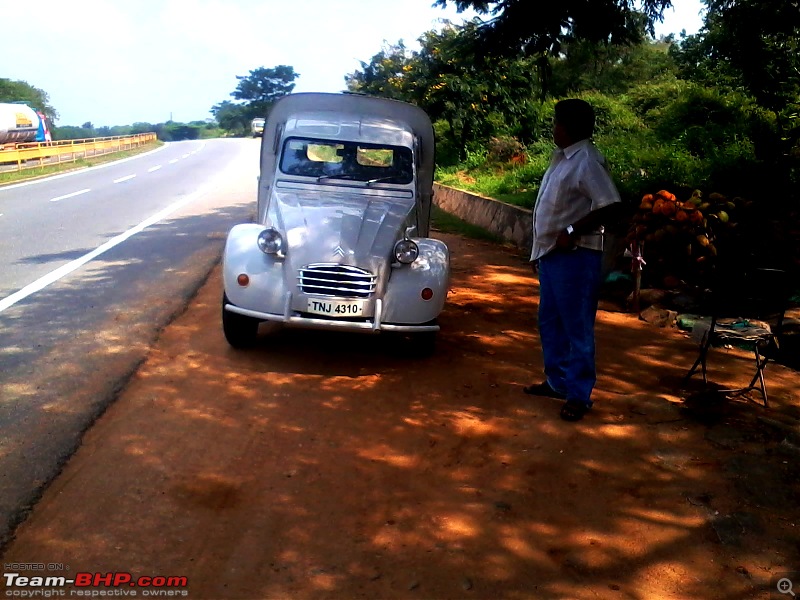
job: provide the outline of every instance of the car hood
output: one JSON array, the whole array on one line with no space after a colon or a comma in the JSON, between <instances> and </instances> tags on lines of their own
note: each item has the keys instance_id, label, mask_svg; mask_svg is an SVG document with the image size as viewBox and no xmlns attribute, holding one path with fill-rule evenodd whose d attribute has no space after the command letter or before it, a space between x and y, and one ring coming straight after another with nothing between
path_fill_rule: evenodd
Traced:
<instances>
[{"instance_id":1,"label":"car hood","mask_svg":"<svg viewBox=\"0 0 800 600\"><path fill-rule=\"evenodd\" d=\"M388 267L388 261L395 243L401 236L415 204L411 197L398 198L385 195L365 194L363 190L351 193L344 192L293 190L274 190L270 210L272 219L286 235L287 248L286 253L287 261L294 270L313 263L332 263L361 267L377 275Z\"/></svg>"}]
</instances>

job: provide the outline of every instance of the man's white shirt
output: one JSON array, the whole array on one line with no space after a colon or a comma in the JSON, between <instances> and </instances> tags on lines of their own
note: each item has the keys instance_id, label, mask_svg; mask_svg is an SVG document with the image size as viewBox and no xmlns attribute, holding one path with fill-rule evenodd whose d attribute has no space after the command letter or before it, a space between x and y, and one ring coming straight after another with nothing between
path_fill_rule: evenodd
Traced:
<instances>
[{"instance_id":1,"label":"man's white shirt","mask_svg":"<svg viewBox=\"0 0 800 600\"><path fill-rule=\"evenodd\" d=\"M585 139L563 149L557 149L553 154L550 165L544 175L533 211L533 237L531 261L539 259L555 248L558 236L564 229L592 212L621 200L615 185L608 172L605 159L590 140ZM575 240L578 246L603 251L603 227L593 232L585 233Z\"/></svg>"}]
</instances>

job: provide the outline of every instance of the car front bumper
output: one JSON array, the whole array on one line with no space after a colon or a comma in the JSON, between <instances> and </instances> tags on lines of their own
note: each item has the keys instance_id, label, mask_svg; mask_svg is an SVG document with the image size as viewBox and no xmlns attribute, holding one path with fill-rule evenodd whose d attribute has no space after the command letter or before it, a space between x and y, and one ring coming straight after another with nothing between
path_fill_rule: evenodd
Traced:
<instances>
[{"instance_id":1,"label":"car front bumper","mask_svg":"<svg viewBox=\"0 0 800 600\"><path fill-rule=\"evenodd\" d=\"M333 329L376 333L382 331L413 333L436 332L441 329L437 324L397 324L381 322L383 303L381 299L375 300L375 309L373 319L359 320L353 320L318 318L308 316L291 310L291 294L287 294L283 314L267 313L244 308L228 303L224 304L224 310L246 316L265 321L280 323L286 326L313 329Z\"/></svg>"}]
</instances>

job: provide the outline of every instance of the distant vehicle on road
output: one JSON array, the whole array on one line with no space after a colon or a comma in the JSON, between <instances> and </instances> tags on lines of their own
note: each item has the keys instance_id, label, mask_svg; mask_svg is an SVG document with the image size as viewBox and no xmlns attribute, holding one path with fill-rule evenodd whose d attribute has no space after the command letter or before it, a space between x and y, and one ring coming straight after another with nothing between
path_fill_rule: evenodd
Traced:
<instances>
[{"instance_id":1,"label":"distant vehicle on road","mask_svg":"<svg viewBox=\"0 0 800 600\"><path fill-rule=\"evenodd\" d=\"M23 103L0 103L0 146L19 143L32 142L48 142L52 140L46 117L40 112Z\"/></svg>"},{"instance_id":2,"label":"distant vehicle on road","mask_svg":"<svg viewBox=\"0 0 800 600\"><path fill-rule=\"evenodd\" d=\"M223 257L224 286L221 318L226 339L235 348L255 343L261 321L291 327L394 333L412 337L421 353L432 350L449 283L450 267L448 246L429 235L434 163L434 135L430 120L422 109L402 102L350 94L303 93L285 96L273 106L266 123L262 140L256 223L235 225L229 233Z\"/></svg>"},{"instance_id":3,"label":"distant vehicle on road","mask_svg":"<svg viewBox=\"0 0 800 600\"><path fill-rule=\"evenodd\" d=\"M263 133L265 124L265 118L259 118L254 118L251 122L251 133L253 137L261 137Z\"/></svg>"}]
</instances>

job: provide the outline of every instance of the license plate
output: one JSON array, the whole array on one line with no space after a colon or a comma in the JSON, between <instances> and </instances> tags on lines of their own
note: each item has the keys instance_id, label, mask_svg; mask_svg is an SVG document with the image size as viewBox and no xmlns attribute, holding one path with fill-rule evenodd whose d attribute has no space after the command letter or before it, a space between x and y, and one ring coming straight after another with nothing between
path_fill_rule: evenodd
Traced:
<instances>
[{"instance_id":1,"label":"license plate","mask_svg":"<svg viewBox=\"0 0 800 600\"><path fill-rule=\"evenodd\" d=\"M335 301L308 299L307 312L314 314L336 317L359 317L363 315L363 301L359 300L345 301Z\"/></svg>"}]
</instances>

